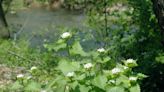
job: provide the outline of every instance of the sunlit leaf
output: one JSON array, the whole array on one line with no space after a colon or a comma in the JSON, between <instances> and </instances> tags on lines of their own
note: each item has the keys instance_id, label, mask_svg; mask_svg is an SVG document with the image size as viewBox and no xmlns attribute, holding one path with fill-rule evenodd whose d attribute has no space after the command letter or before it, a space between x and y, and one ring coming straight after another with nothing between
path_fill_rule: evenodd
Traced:
<instances>
[{"instance_id":1,"label":"sunlit leaf","mask_svg":"<svg viewBox=\"0 0 164 92\"><path fill-rule=\"evenodd\" d=\"M134 85L136 86L132 86L130 89L130 92L141 92L140 87L139 85Z\"/></svg>"},{"instance_id":2,"label":"sunlit leaf","mask_svg":"<svg viewBox=\"0 0 164 92\"><path fill-rule=\"evenodd\" d=\"M77 62L72 62L64 60L61 60L59 63L58 69L59 68L65 75L69 72L76 71L78 71L80 67L80 64Z\"/></svg>"},{"instance_id":3,"label":"sunlit leaf","mask_svg":"<svg viewBox=\"0 0 164 92\"><path fill-rule=\"evenodd\" d=\"M16 82L15 82L11 88L11 89L16 90L17 90L23 87L23 85L21 85L18 81Z\"/></svg>"},{"instance_id":4,"label":"sunlit leaf","mask_svg":"<svg viewBox=\"0 0 164 92\"><path fill-rule=\"evenodd\" d=\"M94 85L102 89L105 89L105 87L107 84L107 80L106 76L102 75L97 75L99 76L95 77L92 83Z\"/></svg>"},{"instance_id":5,"label":"sunlit leaf","mask_svg":"<svg viewBox=\"0 0 164 92\"><path fill-rule=\"evenodd\" d=\"M58 50L66 48L67 44L66 46L66 43L64 43L56 45L52 48L56 51L58 51Z\"/></svg>"},{"instance_id":6,"label":"sunlit leaf","mask_svg":"<svg viewBox=\"0 0 164 92\"><path fill-rule=\"evenodd\" d=\"M107 88L107 92L125 92L125 91L123 87L118 87L120 86L116 87L110 87L108 90Z\"/></svg>"},{"instance_id":7,"label":"sunlit leaf","mask_svg":"<svg viewBox=\"0 0 164 92\"><path fill-rule=\"evenodd\" d=\"M164 64L164 56L158 56L160 57L156 57L156 61L161 63Z\"/></svg>"},{"instance_id":8,"label":"sunlit leaf","mask_svg":"<svg viewBox=\"0 0 164 92\"><path fill-rule=\"evenodd\" d=\"M83 85L79 85L80 91L81 92L89 92L89 88L88 87Z\"/></svg>"},{"instance_id":9,"label":"sunlit leaf","mask_svg":"<svg viewBox=\"0 0 164 92\"><path fill-rule=\"evenodd\" d=\"M71 49L70 48L70 53L73 55L79 55L84 56L88 56L88 55L83 49L81 45L77 40L73 45Z\"/></svg>"},{"instance_id":10,"label":"sunlit leaf","mask_svg":"<svg viewBox=\"0 0 164 92\"><path fill-rule=\"evenodd\" d=\"M41 85L39 83L35 82L32 82L28 84L25 88L25 90L30 91L39 91L41 89Z\"/></svg>"}]
</instances>

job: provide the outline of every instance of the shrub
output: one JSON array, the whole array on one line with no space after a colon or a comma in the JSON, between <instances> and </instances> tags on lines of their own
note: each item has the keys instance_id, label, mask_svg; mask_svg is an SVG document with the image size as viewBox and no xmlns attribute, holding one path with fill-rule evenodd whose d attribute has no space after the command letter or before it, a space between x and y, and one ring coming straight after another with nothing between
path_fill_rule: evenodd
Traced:
<instances>
[{"instance_id":1,"label":"shrub","mask_svg":"<svg viewBox=\"0 0 164 92\"><path fill-rule=\"evenodd\" d=\"M113 62L109 54L110 51L106 48L100 48L96 50L88 51L89 52L84 51L79 41L75 39L70 39L74 37L73 33L67 32L62 34L60 38L56 43L52 44L46 44L45 42L44 47L48 50L47 55L53 54L55 63L57 64L52 67L48 67L51 66L48 60L44 62L48 64L45 64L47 68L51 68L51 71L47 71L44 67L41 67L45 65L37 66L39 67L34 66L29 69L29 73L25 74L20 74L16 76L16 82L7 90L24 91L41 91L54 92L52 91L59 92L67 92L65 91L72 92L116 92L114 91L121 92L140 92L140 88L139 83L140 80L146 77L144 74L133 72L133 68L137 66L136 60L130 59L124 60L123 63ZM64 54L62 53L60 52L64 52Z\"/></svg>"}]
</instances>

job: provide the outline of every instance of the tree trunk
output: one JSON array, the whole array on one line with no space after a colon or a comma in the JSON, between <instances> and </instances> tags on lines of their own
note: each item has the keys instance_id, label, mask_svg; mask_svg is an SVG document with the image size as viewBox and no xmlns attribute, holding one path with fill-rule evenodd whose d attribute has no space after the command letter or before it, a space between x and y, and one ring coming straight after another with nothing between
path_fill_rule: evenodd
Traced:
<instances>
[{"instance_id":1,"label":"tree trunk","mask_svg":"<svg viewBox=\"0 0 164 92\"><path fill-rule=\"evenodd\" d=\"M10 36L10 35L9 31L7 27L8 27L7 22L6 20L4 11L2 6L3 0L0 0L0 38L9 38Z\"/></svg>"},{"instance_id":2,"label":"tree trunk","mask_svg":"<svg viewBox=\"0 0 164 92\"><path fill-rule=\"evenodd\" d=\"M152 0L153 4L153 6L154 12L158 20L158 23L160 27L162 38L162 43L164 47L164 0Z\"/></svg>"}]
</instances>

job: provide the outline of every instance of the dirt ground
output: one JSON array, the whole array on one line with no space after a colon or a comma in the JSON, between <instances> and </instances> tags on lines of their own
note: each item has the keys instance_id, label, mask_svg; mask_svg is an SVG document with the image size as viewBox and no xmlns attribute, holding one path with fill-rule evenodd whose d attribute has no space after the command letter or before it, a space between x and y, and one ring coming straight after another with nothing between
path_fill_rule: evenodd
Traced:
<instances>
[{"instance_id":1,"label":"dirt ground","mask_svg":"<svg viewBox=\"0 0 164 92\"><path fill-rule=\"evenodd\" d=\"M11 83L15 80L16 80L16 75L20 74L24 74L25 72L25 68L20 67L18 68L14 68L8 67L4 65L1 65L0 63L0 89L2 85L3 86Z\"/></svg>"}]
</instances>

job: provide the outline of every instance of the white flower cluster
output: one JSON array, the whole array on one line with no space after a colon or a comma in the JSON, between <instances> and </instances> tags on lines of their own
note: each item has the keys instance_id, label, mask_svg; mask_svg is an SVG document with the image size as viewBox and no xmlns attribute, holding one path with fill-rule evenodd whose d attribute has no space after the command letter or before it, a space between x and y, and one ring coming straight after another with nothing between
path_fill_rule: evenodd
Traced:
<instances>
[{"instance_id":1,"label":"white flower cluster","mask_svg":"<svg viewBox=\"0 0 164 92\"><path fill-rule=\"evenodd\" d=\"M93 67L93 64L92 63L88 63L84 65L85 70L86 69L89 69Z\"/></svg>"},{"instance_id":2,"label":"white flower cluster","mask_svg":"<svg viewBox=\"0 0 164 92\"><path fill-rule=\"evenodd\" d=\"M22 74L18 74L16 77L19 79L24 77L24 75Z\"/></svg>"},{"instance_id":3,"label":"white flower cluster","mask_svg":"<svg viewBox=\"0 0 164 92\"><path fill-rule=\"evenodd\" d=\"M65 39L71 37L71 33L70 32L66 32L62 34L61 37L61 38Z\"/></svg>"},{"instance_id":4,"label":"white flower cluster","mask_svg":"<svg viewBox=\"0 0 164 92\"><path fill-rule=\"evenodd\" d=\"M68 72L66 76L69 77L73 77L75 73L73 72Z\"/></svg>"},{"instance_id":5,"label":"white flower cluster","mask_svg":"<svg viewBox=\"0 0 164 92\"><path fill-rule=\"evenodd\" d=\"M137 77L134 77L132 76L128 78L130 79L128 80L133 81L137 81Z\"/></svg>"},{"instance_id":6,"label":"white flower cluster","mask_svg":"<svg viewBox=\"0 0 164 92\"><path fill-rule=\"evenodd\" d=\"M117 81L114 80L109 80L108 82L113 84Z\"/></svg>"},{"instance_id":7,"label":"white flower cluster","mask_svg":"<svg viewBox=\"0 0 164 92\"><path fill-rule=\"evenodd\" d=\"M125 65L129 67L133 67L137 65L136 60L130 59L126 59L128 60L124 61Z\"/></svg>"},{"instance_id":8,"label":"white flower cluster","mask_svg":"<svg viewBox=\"0 0 164 92\"><path fill-rule=\"evenodd\" d=\"M92 68L93 66L93 64L92 63L88 63L84 65L84 68L88 70ZM72 77L75 75L75 72L68 72L66 75L66 76L71 78Z\"/></svg>"},{"instance_id":9,"label":"white flower cluster","mask_svg":"<svg viewBox=\"0 0 164 92\"><path fill-rule=\"evenodd\" d=\"M33 66L33 68L32 66L30 70L32 71L37 69L37 67Z\"/></svg>"},{"instance_id":10,"label":"white flower cluster","mask_svg":"<svg viewBox=\"0 0 164 92\"><path fill-rule=\"evenodd\" d=\"M11 14L16 14L18 12L14 11L10 11Z\"/></svg>"},{"instance_id":11,"label":"white flower cluster","mask_svg":"<svg viewBox=\"0 0 164 92\"><path fill-rule=\"evenodd\" d=\"M101 53L105 52L105 49L104 48L100 48L96 50Z\"/></svg>"},{"instance_id":12,"label":"white flower cluster","mask_svg":"<svg viewBox=\"0 0 164 92\"><path fill-rule=\"evenodd\" d=\"M128 59L127 58L126 63L135 63L136 61L132 59Z\"/></svg>"},{"instance_id":13,"label":"white flower cluster","mask_svg":"<svg viewBox=\"0 0 164 92\"><path fill-rule=\"evenodd\" d=\"M119 68L114 68L111 70L112 74L116 75L114 74L119 74L121 71L121 69Z\"/></svg>"},{"instance_id":14,"label":"white flower cluster","mask_svg":"<svg viewBox=\"0 0 164 92\"><path fill-rule=\"evenodd\" d=\"M39 92L48 92L46 90L42 90Z\"/></svg>"},{"instance_id":15,"label":"white flower cluster","mask_svg":"<svg viewBox=\"0 0 164 92\"><path fill-rule=\"evenodd\" d=\"M129 69L129 67L125 66L123 66L124 71L125 70Z\"/></svg>"},{"instance_id":16,"label":"white flower cluster","mask_svg":"<svg viewBox=\"0 0 164 92\"><path fill-rule=\"evenodd\" d=\"M69 90L70 87L69 86L65 86L66 90Z\"/></svg>"},{"instance_id":17,"label":"white flower cluster","mask_svg":"<svg viewBox=\"0 0 164 92\"><path fill-rule=\"evenodd\" d=\"M28 76L27 78L28 80L32 78L32 76Z\"/></svg>"}]
</instances>

